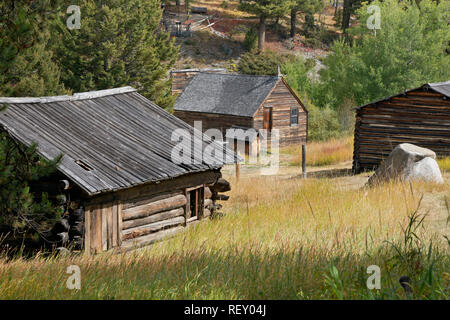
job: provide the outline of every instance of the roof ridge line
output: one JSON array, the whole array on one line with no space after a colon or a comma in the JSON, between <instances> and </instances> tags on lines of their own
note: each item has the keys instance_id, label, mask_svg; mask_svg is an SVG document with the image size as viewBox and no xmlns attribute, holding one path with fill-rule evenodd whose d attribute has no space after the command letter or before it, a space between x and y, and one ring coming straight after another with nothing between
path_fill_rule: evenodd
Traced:
<instances>
[{"instance_id":1,"label":"roof ridge line","mask_svg":"<svg viewBox=\"0 0 450 320\"><path fill-rule=\"evenodd\" d=\"M73 101L90 99L119 94L132 92L136 92L137 90L130 86L116 88L76 93L71 96L69 95L52 96L38 97L0 97L0 103L20 104L21 103L47 103L54 102Z\"/></svg>"}]
</instances>

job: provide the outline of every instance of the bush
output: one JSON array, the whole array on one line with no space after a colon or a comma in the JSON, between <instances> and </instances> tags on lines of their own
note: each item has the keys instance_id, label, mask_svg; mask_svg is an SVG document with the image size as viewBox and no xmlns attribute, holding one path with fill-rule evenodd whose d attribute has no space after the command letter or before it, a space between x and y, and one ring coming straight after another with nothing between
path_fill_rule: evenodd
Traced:
<instances>
[{"instance_id":1,"label":"bush","mask_svg":"<svg viewBox=\"0 0 450 320\"><path fill-rule=\"evenodd\" d=\"M257 45L258 35L254 29L255 28L249 28L249 29L246 33L245 38L243 43L243 47L248 51L251 51L257 47Z\"/></svg>"},{"instance_id":2,"label":"bush","mask_svg":"<svg viewBox=\"0 0 450 320\"><path fill-rule=\"evenodd\" d=\"M336 111L328 107L324 108L318 108L313 105L307 105L309 113L308 126L308 139L311 140L322 141L342 136L343 134L340 124L338 120L338 116Z\"/></svg>"},{"instance_id":3,"label":"bush","mask_svg":"<svg viewBox=\"0 0 450 320\"><path fill-rule=\"evenodd\" d=\"M240 73L246 74L257 75L278 75L277 67L280 66L281 67L285 62L289 60L289 56L285 55L278 55L274 52L269 50L265 51L254 50L243 55L239 63L238 69Z\"/></svg>"}]
</instances>

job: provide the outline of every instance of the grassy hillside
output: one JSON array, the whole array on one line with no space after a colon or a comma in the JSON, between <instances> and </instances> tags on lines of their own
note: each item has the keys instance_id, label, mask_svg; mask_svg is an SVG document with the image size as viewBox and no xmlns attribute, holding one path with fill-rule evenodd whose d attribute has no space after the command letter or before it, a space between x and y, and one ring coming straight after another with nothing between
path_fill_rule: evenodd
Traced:
<instances>
[{"instance_id":1,"label":"grassy hillside","mask_svg":"<svg viewBox=\"0 0 450 320\"><path fill-rule=\"evenodd\" d=\"M107 253L92 257L79 256L56 258L37 257L30 260L18 258L8 262L5 257L0 258L0 299L254 299L371 299L375 298L402 299L406 297L398 282L399 276L406 275L411 278L415 299L448 299L449 275L448 241L444 237L449 231L447 221L450 214L444 202L450 198L450 184L442 185L416 183L412 185L390 184L371 189L362 188L367 176L304 180L297 178L255 177L242 177L238 185L234 181L230 199L225 205L226 215L219 219L203 222L177 237L141 250L119 255ZM78 291L66 290L66 268L73 263L81 267L82 288ZM367 290L366 283L368 276L366 270L369 265L378 265L381 269L381 290ZM421 223L420 218L426 214L425 220Z\"/></svg>"}]
</instances>

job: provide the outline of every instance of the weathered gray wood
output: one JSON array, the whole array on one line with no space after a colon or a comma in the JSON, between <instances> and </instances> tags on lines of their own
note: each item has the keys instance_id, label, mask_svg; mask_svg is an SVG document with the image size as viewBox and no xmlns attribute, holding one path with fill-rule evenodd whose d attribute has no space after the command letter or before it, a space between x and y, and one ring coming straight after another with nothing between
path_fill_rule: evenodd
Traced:
<instances>
[{"instance_id":1,"label":"weathered gray wood","mask_svg":"<svg viewBox=\"0 0 450 320\"><path fill-rule=\"evenodd\" d=\"M213 204L213 200L211 199L205 199L204 202L204 207L207 208L211 205Z\"/></svg>"},{"instance_id":2,"label":"weathered gray wood","mask_svg":"<svg viewBox=\"0 0 450 320\"><path fill-rule=\"evenodd\" d=\"M155 222L161 221L184 215L184 208L179 208L175 209L154 214L144 218L128 220L123 222L123 230L145 225Z\"/></svg>"},{"instance_id":3,"label":"weathered gray wood","mask_svg":"<svg viewBox=\"0 0 450 320\"><path fill-rule=\"evenodd\" d=\"M303 178L305 178L307 177L306 168L306 145L304 144L302 144L302 172Z\"/></svg>"},{"instance_id":4,"label":"weathered gray wood","mask_svg":"<svg viewBox=\"0 0 450 320\"><path fill-rule=\"evenodd\" d=\"M204 190L204 198L207 199L208 199L212 198L212 193L209 187L205 187Z\"/></svg>"},{"instance_id":5,"label":"weathered gray wood","mask_svg":"<svg viewBox=\"0 0 450 320\"><path fill-rule=\"evenodd\" d=\"M166 211L184 206L186 203L186 197L183 195L177 195L172 197L160 200L147 204L122 210L123 215L122 216L123 220L126 221L128 220L142 218L159 212Z\"/></svg>"},{"instance_id":6,"label":"weathered gray wood","mask_svg":"<svg viewBox=\"0 0 450 320\"><path fill-rule=\"evenodd\" d=\"M177 234L185 229L185 227L181 226L179 227L171 228L166 230L162 230L162 231L137 238L125 241L123 241L122 246L122 250L125 251L133 249L142 247L168 238Z\"/></svg>"},{"instance_id":7,"label":"weathered gray wood","mask_svg":"<svg viewBox=\"0 0 450 320\"><path fill-rule=\"evenodd\" d=\"M176 217L171 219L170 219L153 223L146 225L133 228L123 230L122 240L125 241L130 239L139 237L147 235L151 233L154 233L161 230L179 225L184 223L184 217Z\"/></svg>"}]
</instances>

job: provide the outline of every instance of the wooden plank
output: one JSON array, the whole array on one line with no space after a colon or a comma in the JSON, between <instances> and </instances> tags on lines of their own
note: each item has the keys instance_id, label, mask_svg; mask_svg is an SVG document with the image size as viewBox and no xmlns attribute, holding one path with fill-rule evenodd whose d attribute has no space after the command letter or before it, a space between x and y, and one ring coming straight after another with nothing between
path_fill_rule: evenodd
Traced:
<instances>
[{"instance_id":1,"label":"wooden plank","mask_svg":"<svg viewBox=\"0 0 450 320\"><path fill-rule=\"evenodd\" d=\"M154 214L144 218L129 220L123 222L123 230L149 224L152 223L165 220L179 216L183 216L185 211L184 208L178 208L173 210L165 211L160 213Z\"/></svg>"},{"instance_id":2,"label":"wooden plank","mask_svg":"<svg viewBox=\"0 0 450 320\"><path fill-rule=\"evenodd\" d=\"M126 209L127 210L122 210L123 216L123 220L125 221L133 219L141 218L152 215L152 214L173 209L181 207L185 205L187 201L185 195L177 195L172 197L164 199L143 205Z\"/></svg>"},{"instance_id":3,"label":"wooden plank","mask_svg":"<svg viewBox=\"0 0 450 320\"><path fill-rule=\"evenodd\" d=\"M107 216L107 248L108 250L114 247L113 240L113 228L114 230L113 223L113 214L114 204L113 204L109 206L108 205L106 214Z\"/></svg>"},{"instance_id":4,"label":"wooden plank","mask_svg":"<svg viewBox=\"0 0 450 320\"><path fill-rule=\"evenodd\" d=\"M118 204L116 200L113 204L112 209L112 247L117 247L118 245Z\"/></svg>"},{"instance_id":5,"label":"wooden plank","mask_svg":"<svg viewBox=\"0 0 450 320\"><path fill-rule=\"evenodd\" d=\"M91 234L90 229L91 231L91 212L92 208L91 207L87 207L85 208L84 221L84 249L86 254L89 255L91 254Z\"/></svg>"},{"instance_id":6,"label":"wooden plank","mask_svg":"<svg viewBox=\"0 0 450 320\"><path fill-rule=\"evenodd\" d=\"M122 247L125 251L142 247L170 237L176 235L176 234L185 230L185 227L182 226L178 227L172 228L165 230L159 232L145 236L129 240L123 242Z\"/></svg>"},{"instance_id":7,"label":"wooden plank","mask_svg":"<svg viewBox=\"0 0 450 320\"><path fill-rule=\"evenodd\" d=\"M122 239L123 221L123 217L122 219L123 212L122 207L122 203L123 202L119 201L117 203L118 212L117 216L118 220L117 236L118 246L120 247L122 244Z\"/></svg>"},{"instance_id":8,"label":"wooden plank","mask_svg":"<svg viewBox=\"0 0 450 320\"><path fill-rule=\"evenodd\" d=\"M101 239L102 251L107 251L108 249L108 206L104 207L103 207L101 211Z\"/></svg>"},{"instance_id":9,"label":"wooden plank","mask_svg":"<svg viewBox=\"0 0 450 320\"><path fill-rule=\"evenodd\" d=\"M124 241L143 236L160 231L160 230L170 228L184 223L184 217L179 216L177 217L166 220L161 221L138 227L124 230L123 232L122 239Z\"/></svg>"}]
</instances>

